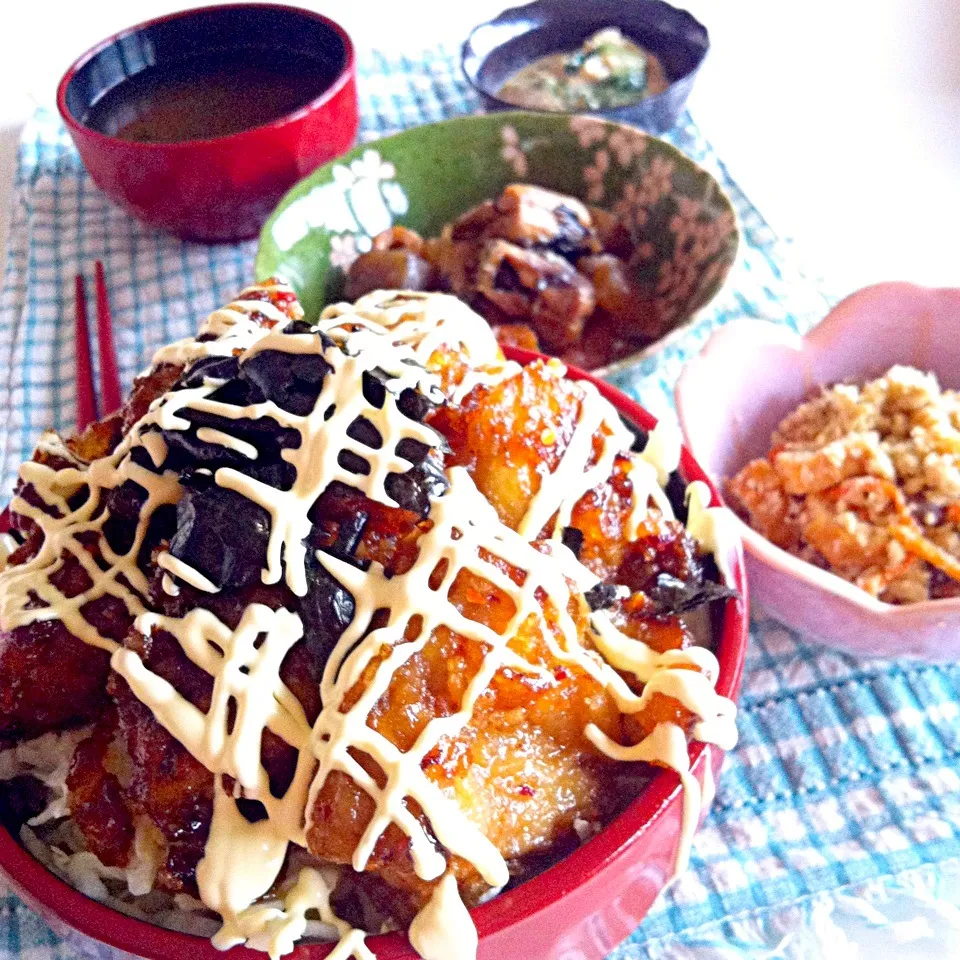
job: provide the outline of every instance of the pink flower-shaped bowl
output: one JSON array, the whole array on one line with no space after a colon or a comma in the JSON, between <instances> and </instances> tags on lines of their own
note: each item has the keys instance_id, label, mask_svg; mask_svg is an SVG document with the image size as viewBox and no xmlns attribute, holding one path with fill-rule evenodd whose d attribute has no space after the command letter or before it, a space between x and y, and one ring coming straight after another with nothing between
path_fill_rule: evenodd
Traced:
<instances>
[{"instance_id":1,"label":"pink flower-shaped bowl","mask_svg":"<svg viewBox=\"0 0 960 960\"><path fill-rule=\"evenodd\" d=\"M543 873L471 911L479 934L478 960L513 960L520 957L542 960L600 960L635 929L673 873L684 825L684 797L677 774L661 769L623 813L591 840ZM0 877L85 956L121 960L137 957L147 960L218 960L225 956L204 938L160 928L120 913L69 887L31 856L4 827L0 826ZM747 639L747 589L740 543L730 542L725 558L740 596L726 600L716 622L719 694L737 699ZM705 791L705 806L711 801L724 754L718 747L696 742L690 745L691 771ZM609 385L570 366L568 376L593 383L625 419L646 431L657 422L647 411ZM405 934L397 932L369 938L368 945L379 960L417 960ZM679 470L685 481L702 480L710 486L713 506L721 503L707 476L684 449ZM290 960L321 960L331 955L332 944L302 944L289 955ZM266 954L239 946L225 955L233 960L266 960ZM531 351L507 348L507 357L526 364L543 356Z\"/></svg>"},{"instance_id":2,"label":"pink flower-shaped bowl","mask_svg":"<svg viewBox=\"0 0 960 960\"><path fill-rule=\"evenodd\" d=\"M741 320L725 325L713 335L700 355L686 366L676 387L676 401L686 445L719 488L750 460L767 455L771 435L783 417L820 386L870 380L899 363L934 373L944 388L960 388L960 289L931 289L904 283L884 283L862 289L838 304L812 332L802 338L781 327L763 321ZM788 554L739 521L752 597L778 619L810 638L862 656L912 656L944 661L960 657L960 599L943 599L902 606L884 604L845 580Z\"/></svg>"}]
</instances>

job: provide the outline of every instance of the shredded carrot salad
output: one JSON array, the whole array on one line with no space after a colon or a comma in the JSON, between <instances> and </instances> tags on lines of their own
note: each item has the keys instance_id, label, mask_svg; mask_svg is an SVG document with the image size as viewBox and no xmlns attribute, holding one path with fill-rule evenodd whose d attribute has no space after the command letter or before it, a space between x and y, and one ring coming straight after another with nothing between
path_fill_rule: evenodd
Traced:
<instances>
[{"instance_id":1,"label":"shredded carrot salad","mask_svg":"<svg viewBox=\"0 0 960 960\"><path fill-rule=\"evenodd\" d=\"M851 582L888 603L903 604L960 595L960 393L942 388L933 375L898 365L881 377L861 385L840 384L823 390L784 418L771 438L768 456L748 462L726 485L733 506L752 527L776 545Z\"/></svg>"}]
</instances>

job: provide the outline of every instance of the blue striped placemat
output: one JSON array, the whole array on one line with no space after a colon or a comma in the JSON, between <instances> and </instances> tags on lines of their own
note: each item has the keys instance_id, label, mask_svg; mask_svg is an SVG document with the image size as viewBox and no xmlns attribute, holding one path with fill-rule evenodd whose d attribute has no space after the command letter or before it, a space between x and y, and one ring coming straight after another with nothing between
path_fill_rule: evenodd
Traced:
<instances>
[{"instance_id":1,"label":"blue striped placemat","mask_svg":"<svg viewBox=\"0 0 960 960\"><path fill-rule=\"evenodd\" d=\"M900 925L892 935L907 944L903 923L912 922L915 942L943 944L960 929L947 918L949 891L960 891L960 774L960 667L858 660L809 645L761 612L754 615L741 709L741 744L727 761L711 818L696 840L690 870L658 902L635 934L611 956L617 960L765 956L786 934L793 945L783 957L826 957L826 940ZM108 203L93 187L55 113L41 109L26 126L20 150L5 283L0 308L0 352L10 358L0 386L0 474L5 492L43 427L71 430L75 397L72 280L79 269L92 278L93 262L103 259L110 288L121 374L127 386L158 346L193 330L198 320L240 289L251 278L254 243L217 248L184 243L148 230ZM688 116L667 138L713 173L732 197L744 232L742 252L725 288L683 338L618 381L657 414L670 413L672 385L681 366L717 325L743 314L805 330L822 316L831 301L793 266L789 250L775 237ZM437 47L412 57L370 53L359 64L364 139L478 109L451 52ZM0 957L72 958L93 955L73 938L62 940L12 895L0 899Z\"/></svg>"}]
</instances>

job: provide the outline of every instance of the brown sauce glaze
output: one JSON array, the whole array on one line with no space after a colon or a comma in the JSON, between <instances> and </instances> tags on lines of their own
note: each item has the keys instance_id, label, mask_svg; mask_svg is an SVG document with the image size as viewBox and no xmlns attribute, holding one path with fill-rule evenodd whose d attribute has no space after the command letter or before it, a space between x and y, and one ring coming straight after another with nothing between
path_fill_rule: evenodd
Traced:
<instances>
[{"instance_id":1,"label":"brown sauce glaze","mask_svg":"<svg viewBox=\"0 0 960 960\"><path fill-rule=\"evenodd\" d=\"M337 71L322 60L301 57L294 60L280 60L273 52L252 50L243 52L241 59L235 50L227 58L194 58L144 70L108 90L92 107L84 120L85 125L108 135L139 142L166 143L223 137L276 121L319 96L334 80Z\"/></svg>"}]
</instances>

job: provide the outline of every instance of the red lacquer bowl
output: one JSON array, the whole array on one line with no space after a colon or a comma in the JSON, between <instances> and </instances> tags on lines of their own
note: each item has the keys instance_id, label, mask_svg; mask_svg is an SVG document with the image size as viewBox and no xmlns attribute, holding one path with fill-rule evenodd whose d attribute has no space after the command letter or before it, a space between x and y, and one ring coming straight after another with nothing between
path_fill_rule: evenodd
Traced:
<instances>
[{"instance_id":1,"label":"red lacquer bowl","mask_svg":"<svg viewBox=\"0 0 960 960\"><path fill-rule=\"evenodd\" d=\"M359 126L354 51L350 38L338 24L315 12L265 3L243 3L208 7L171 14L122 31L83 54L65 73L58 87L57 106L91 178L104 193L142 222L186 239L214 243L253 238L285 192L299 179L352 146ZM321 94L274 122L213 139L158 143L136 142L103 133L86 124L90 109L105 93L147 68L157 69L208 55L242 57L249 49L265 50L280 63L308 55L321 62L330 81Z\"/></svg>"},{"instance_id":2,"label":"red lacquer bowl","mask_svg":"<svg viewBox=\"0 0 960 960\"><path fill-rule=\"evenodd\" d=\"M677 774L661 770L635 801L604 830L558 864L516 888L471 911L480 937L478 960L513 960L519 956L535 960L600 960L634 930L673 873L681 832L683 797ZM77 931L100 942L150 960L220 960L223 956L207 939L169 931L121 915L75 891L46 870L4 830L0 828L0 868L19 895L61 933ZM739 543L728 558L741 599L726 601L717 650L720 668L717 692L735 699L738 693L747 639L747 587ZM568 368L570 377L592 382L626 419L649 431L656 419L619 391L575 368ZM370 937L367 942L379 960L417 960L404 933ZM692 767L699 781L718 777L724 754L717 748L696 743L689 748ZM682 452L681 473L687 481L702 480L711 488L714 504L720 503L719 494L686 449ZM301 945L291 956L295 960L320 960L330 954L330 944ZM506 348L509 357L525 364L541 356L530 351ZM228 956L246 960L264 960L265 954L236 947Z\"/></svg>"}]
</instances>

